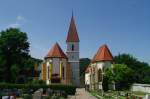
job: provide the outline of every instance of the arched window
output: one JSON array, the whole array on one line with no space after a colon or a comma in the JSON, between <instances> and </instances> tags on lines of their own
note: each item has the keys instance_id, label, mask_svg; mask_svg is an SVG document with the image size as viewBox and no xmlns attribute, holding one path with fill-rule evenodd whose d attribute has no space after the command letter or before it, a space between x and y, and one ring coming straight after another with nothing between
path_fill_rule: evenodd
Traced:
<instances>
[{"instance_id":1,"label":"arched window","mask_svg":"<svg viewBox=\"0 0 150 99\"><path fill-rule=\"evenodd\" d=\"M74 44L72 44L71 50L74 51Z\"/></svg>"},{"instance_id":2,"label":"arched window","mask_svg":"<svg viewBox=\"0 0 150 99\"><path fill-rule=\"evenodd\" d=\"M62 76L63 80L65 78L64 75L65 77L64 72L64 67L62 67Z\"/></svg>"},{"instance_id":3,"label":"arched window","mask_svg":"<svg viewBox=\"0 0 150 99\"><path fill-rule=\"evenodd\" d=\"M98 73L98 82L101 82L102 80L102 70L100 68L97 73Z\"/></svg>"},{"instance_id":4,"label":"arched window","mask_svg":"<svg viewBox=\"0 0 150 99\"><path fill-rule=\"evenodd\" d=\"M48 67L48 79L50 79L50 75L49 71L51 71L49 69L49 65Z\"/></svg>"}]
</instances>

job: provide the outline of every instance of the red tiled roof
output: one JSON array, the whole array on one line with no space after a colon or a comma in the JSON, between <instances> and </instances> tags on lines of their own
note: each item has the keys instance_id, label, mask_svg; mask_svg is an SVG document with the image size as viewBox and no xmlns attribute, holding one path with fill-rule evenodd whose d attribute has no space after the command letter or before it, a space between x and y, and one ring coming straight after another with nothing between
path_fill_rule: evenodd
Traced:
<instances>
[{"instance_id":1,"label":"red tiled roof","mask_svg":"<svg viewBox=\"0 0 150 99\"><path fill-rule=\"evenodd\" d=\"M103 61L113 61L113 57L110 51L107 46L108 45L102 45L99 49L95 56L94 57L92 62Z\"/></svg>"},{"instance_id":2,"label":"red tiled roof","mask_svg":"<svg viewBox=\"0 0 150 99\"><path fill-rule=\"evenodd\" d=\"M68 34L66 42L79 42L79 39L76 27L73 15L72 16L69 29L68 32Z\"/></svg>"},{"instance_id":3,"label":"red tiled roof","mask_svg":"<svg viewBox=\"0 0 150 99\"><path fill-rule=\"evenodd\" d=\"M60 47L58 43L56 43L49 52L45 58L66 58L67 60L67 57Z\"/></svg>"}]
</instances>

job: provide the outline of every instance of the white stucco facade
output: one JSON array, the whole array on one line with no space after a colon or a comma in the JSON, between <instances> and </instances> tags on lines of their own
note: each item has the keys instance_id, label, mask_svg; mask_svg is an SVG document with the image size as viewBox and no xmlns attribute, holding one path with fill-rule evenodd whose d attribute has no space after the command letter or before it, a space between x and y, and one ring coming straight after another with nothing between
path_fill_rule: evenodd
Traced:
<instances>
[{"instance_id":1,"label":"white stucco facade","mask_svg":"<svg viewBox=\"0 0 150 99\"><path fill-rule=\"evenodd\" d=\"M90 85L90 73L85 73L85 85Z\"/></svg>"},{"instance_id":2,"label":"white stucco facade","mask_svg":"<svg viewBox=\"0 0 150 99\"><path fill-rule=\"evenodd\" d=\"M66 73L67 71L66 70L67 60L63 58L49 58L45 60L46 64L46 84L50 84L51 82L50 78L51 79L50 75L51 76L54 74L58 74L60 77L60 64L62 68L63 66L64 70L64 76L62 80L60 81L63 82L64 82L64 80L66 77Z\"/></svg>"},{"instance_id":3,"label":"white stucco facade","mask_svg":"<svg viewBox=\"0 0 150 99\"><path fill-rule=\"evenodd\" d=\"M102 89L102 84L103 76L105 72L105 71L107 68L111 68L112 64L112 62L110 61L101 61L97 62L91 63L89 67L91 68L91 72L86 72L85 75L85 85L89 85L89 89L93 90L98 89Z\"/></svg>"}]
</instances>

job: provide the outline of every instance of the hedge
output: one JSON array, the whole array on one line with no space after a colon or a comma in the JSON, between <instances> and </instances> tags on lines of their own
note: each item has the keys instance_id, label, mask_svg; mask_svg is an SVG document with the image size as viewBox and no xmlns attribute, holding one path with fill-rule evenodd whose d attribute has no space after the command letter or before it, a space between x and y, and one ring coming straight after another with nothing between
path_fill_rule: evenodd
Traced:
<instances>
[{"instance_id":1,"label":"hedge","mask_svg":"<svg viewBox=\"0 0 150 99\"><path fill-rule=\"evenodd\" d=\"M32 89L36 90L41 88L45 89L49 88L53 90L60 90L64 91L69 95L74 95L76 91L76 87L71 85L67 85L55 84L48 85L42 84L9 84L1 83L0 85L0 89L11 89L15 88L20 89Z\"/></svg>"}]
</instances>

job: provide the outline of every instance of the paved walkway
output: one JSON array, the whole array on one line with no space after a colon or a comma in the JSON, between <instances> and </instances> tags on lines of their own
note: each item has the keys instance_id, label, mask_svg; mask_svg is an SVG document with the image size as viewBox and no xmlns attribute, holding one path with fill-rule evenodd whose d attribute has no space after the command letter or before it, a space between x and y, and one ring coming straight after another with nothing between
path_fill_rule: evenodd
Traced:
<instances>
[{"instance_id":1,"label":"paved walkway","mask_svg":"<svg viewBox=\"0 0 150 99\"><path fill-rule=\"evenodd\" d=\"M77 88L76 90L76 94L73 96L68 96L68 99L97 99L97 98L93 96L88 92L84 90L86 89L82 88Z\"/></svg>"}]
</instances>

